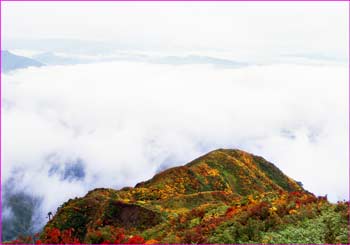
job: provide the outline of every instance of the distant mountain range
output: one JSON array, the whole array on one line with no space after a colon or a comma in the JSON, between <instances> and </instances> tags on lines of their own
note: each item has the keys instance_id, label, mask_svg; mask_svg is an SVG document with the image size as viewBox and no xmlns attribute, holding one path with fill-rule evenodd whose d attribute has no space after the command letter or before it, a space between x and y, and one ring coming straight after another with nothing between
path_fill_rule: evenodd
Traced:
<instances>
[{"instance_id":1,"label":"distant mountain range","mask_svg":"<svg viewBox=\"0 0 350 245\"><path fill-rule=\"evenodd\" d=\"M167 64L179 65L196 64L211 64L215 66L226 68L236 68L249 65L247 63L234 61L234 60L218 58L207 56L191 55L190 55L182 57L183 56L167 56L162 58L156 59L153 60L154 63Z\"/></svg>"},{"instance_id":2,"label":"distant mountain range","mask_svg":"<svg viewBox=\"0 0 350 245\"><path fill-rule=\"evenodd\" d=\"M83 59L78 57L74 57L74 55L71 57L66 56L62 55L58 55L53 52L43 52L45 53L40 53L36 55L33 56L34 59L47 65L68 65L79 64L92 63L93 61L94 60Z\"/></svg>"},{"instance_id":3,"label":"distant mountain range","mask_svg":"<svg viewBox=\"0 0 350 245\"><path fill-rule=\"evenodd\" d=\"M34 66L39 67L45 65L62 65L85 64L100 62L122 61L133 62L143 62L157 64L179 65L202 64L212 65L221 68L237 68L249 65L248 63L240 62L229 59L225 59L207 56L196 55L178 56L164 56L156 57L132 53L128 54L129 53L116 54L109 56L103 56L89 57L76 54L68 55L52 52L47 52L39 53L30 58L16 55L8 51L2 51L2 71L7 72L12 70Z\"/></svg>"},{"instance_id":4,"label":"distant mountain range","mask_svg":"<svg viewBox=\"0 0 350 245\"><path fill-rule=\"evenodd\" d=\"M218 149L198 158L183 166L168 169L156 175L151 179L140 183L133 187L128 187L118 190L101 188L90 191L85 197L71 199L58 208L52 219L48 222L40 236L38 243L55 244L71 244L75 243L100 244L139 243L154 244L233 243L280 243L344 243L348 243L349 202L341 202L334 204L329 203L326 197L317 197L303 188L301 183L295 181L281 172L277 167L263 158L240 150ZM16 243L25 242L17 239Z\"/></svg>"},{"instance_id":5,"label":"distant mountain range","mask_svg":"<svg viewBox=\"0 0 350 245\"><path fill-rule=\"evenodd\" d=\"M30 67L39 67L44 66L44 64L36 60L22 56L16 55L6 50L2 51L1 50L2 62L1 66L2 72L7 72L18 69Z\"/></svg>"}]
</instances>

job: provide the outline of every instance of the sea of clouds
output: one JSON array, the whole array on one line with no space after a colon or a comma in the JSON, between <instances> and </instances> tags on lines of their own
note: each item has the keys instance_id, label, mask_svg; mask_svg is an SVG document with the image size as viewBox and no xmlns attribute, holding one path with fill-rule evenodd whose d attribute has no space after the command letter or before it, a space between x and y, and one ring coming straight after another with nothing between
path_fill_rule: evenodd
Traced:
<instances>
[{"instance_id":1,"label":"sea of clouds","mask_svg":"<svg viewBox=\"0 0 350 245\"><path fill-rule=\"evenodd\" d=\"M92 188L103 187L119 188L133 185L149 178L162 169L184 164L211 150L219 148L237 148L259 155L272 162L289 176L303 183L306 189L318 195L326 195L332 202L348 198L348 68L342 65L298 64L283 64L253 65L229 69L203 64L176 65L118 61L92 64L83 64L22 69L2 75L2 185L11 184L11 191L22 191L43 199L40 208L43 223L47 212L52 211L70 198L83 195Z\"/></svg>"}]
</instances>

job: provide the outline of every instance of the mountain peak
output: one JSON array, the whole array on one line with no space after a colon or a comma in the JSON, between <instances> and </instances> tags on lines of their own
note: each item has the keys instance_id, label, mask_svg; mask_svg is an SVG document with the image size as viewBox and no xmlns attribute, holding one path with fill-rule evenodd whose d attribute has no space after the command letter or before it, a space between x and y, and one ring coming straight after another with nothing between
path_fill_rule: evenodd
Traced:
<instances>
[{"instance_id":1,"label":"mountain peak","mask_svg":"<svg viewBox=\"0 0 350 245\"><path fill-rule=\"evenodd\" d=\"M1 53L2 67L1 67L3 72L8 72L13 70L25 68L30 67L39 67L43 66L43 64L33 59L22 56L16 55L12 53L7 50L2 50Z\"/></svg>"},{"instance_id":2,"label":"mountain peak","mask_svg":"<svg viewBox=\"0 0 350 245\"><path fill-rule=\"evenodd\" d=\"M183 166L171 168L155 175L152 179L140 183L135 186L137 188L149 188L162 190L168 195L175 194L191 194L206 191L223 191L240 195L245 195L269 191L301 191L302 189L296 182L284 174L275 166L261 157L253 155L244 151L236 149L217 149L206 154L198 158ZM166 189L165 192L163 187L171 187Z\"/></svg>"},{"instance_id":3,"label":"mountain peak","mask_svg":"<svg viewBox=\"0 0 350 245\"><path fill-rule=\"evenodd\" d=\"M177 219L179 213L202 209L206 207L225 207L251 201L256 197L272 196L274 198L296 192L298 196L303 195L313 200L314 196L304 190L293 180L282 173L278 168L261 157L236 149L217 149L198 158L185 165L168 169L155 175L152 179L138 184L133 188L129 187L117 190L101 188L90 191L85 197L70 200L61 206L52 220L47 224L45 229L56 228L62 230L73 227L75 236L81 241L90 242L89 231L99 229L103 227L122 227L128 230L142 232L149 229L171 225L166 222L167 218ZM45 231L43 236L48 235Z\"/></svg>"}]
</instances>

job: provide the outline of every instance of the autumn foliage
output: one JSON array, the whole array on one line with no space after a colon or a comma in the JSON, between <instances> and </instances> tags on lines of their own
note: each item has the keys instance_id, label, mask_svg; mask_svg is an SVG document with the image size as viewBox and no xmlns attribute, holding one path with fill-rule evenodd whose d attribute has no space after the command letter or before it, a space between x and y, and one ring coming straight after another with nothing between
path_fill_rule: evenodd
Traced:
<instances>
[{"instance_id":1,"label":"autumn foliage","mask_svg":"<svg viewBox=\"0 0 350 245\"><path fill-rule=\"evenodd\" d=\"M285 175L271 163L262 158L237 150L227 150L221 149L209 153L183 166L169 169L156 175L150 180L137 184L134 188L128 187L118 190L101 188L91 191L84 197L70 200L61 206L52 220L48 222L40 237L22 237L12 243L89 244L142 244L181 243L339 243L348 243L349 202L329 203L326 197L318 197L306 191L296 182Z\"/></svg>"},{"instance_id":2,"label":"autumn foliage","mask_svg":"<svg viewBox=\"0 0 350 245\"><path fill-rule=\"evenodd\" d=\"M109 227L107 231L104 227L104 229L90 230L87 235L88 243L97 244L101 243L102 244L144 244L145 240L139 235L135 235L129 236L125 235L125 231L123 228ZM42 239L35 239L30 236L25 237L21 237L17 240L11 241L11 244L33 244L31 243L40 244L81 244L78 238L74 237L72 229L69 229L61 231L56 228L46 228L41 238ZM38 234L36 237L40 236Z\"/></svg>"},{"instance_id":3,"label":"autumn foliage","mask_svg":"<svg viewBox=\"0 0 350 245\"><path fill-rule=\"evenodd\" d=\"M125 234L125 230L126 229L109 226L105 226L107 227L102 227L94 230L90 229L88 231L86 240L88 243L97 244L101 243L104 244L141 244L145 243L145 241L141 236L137 235L127 235Z\"/></svg>"}]
</instances>

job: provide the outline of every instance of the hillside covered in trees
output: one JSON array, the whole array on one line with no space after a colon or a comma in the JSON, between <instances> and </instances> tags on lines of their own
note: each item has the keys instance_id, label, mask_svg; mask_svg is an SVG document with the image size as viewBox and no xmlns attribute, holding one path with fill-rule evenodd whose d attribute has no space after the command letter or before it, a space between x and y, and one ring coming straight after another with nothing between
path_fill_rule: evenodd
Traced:
<instances>
[{"instance_id":1,"label":"hillside covered in trees","mask_svg":"<svg viewBox=\"0 0 350 245\"><path fill-rule=\"evenodd\" d=\"M89 243L93 244L124 243L145 243L149 244L172 243L307 243L349 243L349 202L339 202L335 204L328 202L326 197L317 197L303 188L301 183L295 181L284 174L275 166L261 157L238 150L220 149L211 152L183 166L172 168L158 174L148 181L142 182L133 187L126 187L120 190L100 188L91 191L84 197L71 199L58 208L53 218L47 223L42 232L34 237L23 237L11 243L39 243L58 244Z\"/></svg>"}]
</instances>

